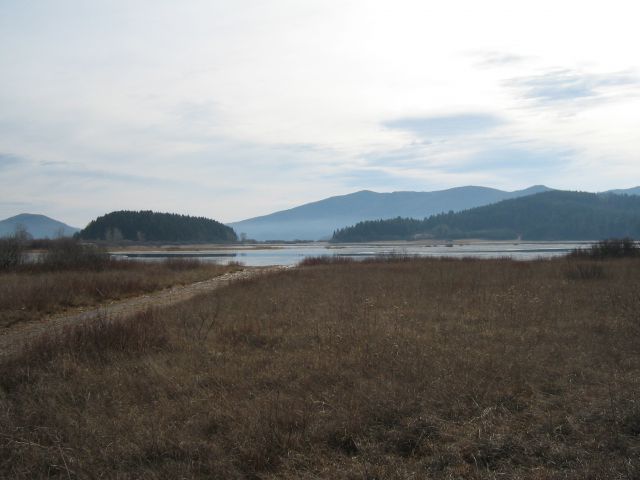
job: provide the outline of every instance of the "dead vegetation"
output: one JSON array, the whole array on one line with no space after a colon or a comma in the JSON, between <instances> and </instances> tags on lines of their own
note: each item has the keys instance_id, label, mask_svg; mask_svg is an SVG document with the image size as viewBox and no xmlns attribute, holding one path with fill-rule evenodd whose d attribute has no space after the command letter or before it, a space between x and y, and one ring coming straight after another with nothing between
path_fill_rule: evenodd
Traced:
<instances>
[{"instance_id":1,"label":"dead vegetation","mask_svg":"<svg viewBox=\"0 0 640 480\"><path fill-rule=\"evenodd\" d=\"M238 270L237 265L225 266L201 262L191 259L173 259L161 262L145 262L121 260L97 260L90 255L90 265L99 265L99 268L89 268L86 263L78 266L68 257L56 254L50 262L33 265L25 265L9 271L0 271L0 331L17 323L39 319L46 315L62 311L75 307L96 305L104 302L143 294L174 285L191 283L211 278L229 271Z\"/></svg>"},{"instance_id":2,"label":"dead vegetation","mask_svg":"<svg viewBox=\"0 0 640 480\"><path fill-rule=\"evenodd\" d=\"M402 259L397 262L313 262L309 266L235 284L183 304L130 319L79 326L35 342L0 366L0 477L8 478L317 478L373 479L418 478L637 479L640 475L640 346L640 261L633 259L597 261L603 273L587 273L589 261L565 259L543 261Z\"/></svg>"}]
</instances>

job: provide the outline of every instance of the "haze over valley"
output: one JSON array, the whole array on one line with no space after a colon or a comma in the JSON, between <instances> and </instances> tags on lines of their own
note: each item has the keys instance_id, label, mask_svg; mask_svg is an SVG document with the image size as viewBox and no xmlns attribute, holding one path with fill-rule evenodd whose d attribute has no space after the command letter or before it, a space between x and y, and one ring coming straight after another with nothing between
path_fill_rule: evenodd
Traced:
<instances>
[{"instance_id":1,"label":"haze over valley","mask_svg":"<svg viewBox=\"0 0 640 480\"><path fill-rule=\"evenodd\" d=\"M222 226L215 220L176 215L150 216L150 212L113 212L94 220L84 229L75 228L42 215L22 214L0 221L0 237L13 234L19 226L34 238L52 238L80 233L83 239L106 240L189 242L225 242L242 240L273 241L314 241L335 239L334 232L371 220L387 220L399 218L417 221L448 212L458 212L509 200L554 191L546 186L533 186L523 190L508 192L486 187L468 186L433 192L398 192L384 193L362 191L342 196L332 197L268 215L229 224L234 230L223 231ZM564 224L552 227L541 239L571 240L580 239L595 240L612 236L624 236L624 230L607 229L592 225L592 230L564 228L572 217L593 217L592 206L575 204L571 195L556 196L556 202L540 208L542 216L556 215L564 209L569 209ZM515 238L519 235L513 230L502 230L499 235L489 218L475 222L475 238ZM372 241L384 239L410 239L427 233L414 228L413 233L404 235L398 233L380 236L350 236L351 241ZM602 192L598 196L603 199L611 195L640 196L640 187ZM519 203L506 203L503 208L508 216L520 217ZM453 232L440 234L442 238L453 238L463 234ZM168 220L159 219L182 219L183 223L177 223L168 228ZM634 204L630 203L626 208L630 216L634 214ZM634 219L626 231L631 233L637 227ZM209 233L205 233L202 222L209 222Z\"/></svg>"},{"instance_id":2,"label":"haze over valley","mask_svg":"<svg viewBox=\"0 0 640 480\"><path fill-rule=\"evenodd\" d=\"M508 192L486 187L468 186L433 192L401 192L381 193L369 191L362 191L347 195L330 198L296 207L268 215L229 224L239 235L243 233L249 238L259 240L328 240L335 230L354 225L359 222L370 220L390 219L398 217L418 219L423 219L439 213L464 210L495 203L504 200L527 196L551 190L545 186L533 186L523 190ZM640 194L640 188L617 190L616 194L635 195Z\"/></svg>"}]
</instances>

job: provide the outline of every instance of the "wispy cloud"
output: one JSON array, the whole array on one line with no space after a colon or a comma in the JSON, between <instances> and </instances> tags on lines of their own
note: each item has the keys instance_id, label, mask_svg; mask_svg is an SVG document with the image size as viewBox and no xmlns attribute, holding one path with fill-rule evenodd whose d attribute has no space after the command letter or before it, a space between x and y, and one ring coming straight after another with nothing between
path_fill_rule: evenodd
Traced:
<instances>
[{"instance_id":1,"label":"wispy cloud","mask_svg":"<svg viewBox=\"0 0 640 480\"><path fill-rule=\"evenodd\" d=\"M207 101L182 101L168 109L168 113L175 116L183 123L191 127L198 126L200 127L204 126L210 128L216 126L220 120L219 104L213 101L209 100Z\"/></svg>"},{"instance_id":2,"label":"wispy cloud","mask_svg":"<svg viewBox=\"0 0 640 480\"><path fill-rule=\"evenodd\" d=\"M597 99L615 93L614 89L622 87L640 87L640 77L633 73L627 72L619 72L607 74L598 74L582 73L574 70L562 69L553 71L540 75L515 78L506 82L507 86L517 89L524 98L532 100L540 104L553 104Z\"/></svg>"},{"instance_id":3,"label":"wispy cloud","mask_svg":"<svg viewBox=\"0 0 640 480\"><path fill-rule=\"evenodd\" d=\"M506 52L492 51L487 51L485 52L474 52L470 55L477 58L476 66L482 68L490 68L510 66L518 64L526 61L531 57Z\"/></svg>"},{"instance_id":4,"label":"wispy cloud","mask_svg":"<svg viewBox=\"0 0 640 480\"><path fill-rule=\"evenodd\" d=\"M3 169L17 165L25 162L25 160L18 156L12 154L0 153L0 169Z\"/></svg>"},{"instance_id":5,"label":"wispy cloud","mask_svg":"<svg viewBox=\"0 0 640 480\"><path fill-rule=\"evenodd\" d=\"M505 123L502 119L496 115L483 113L465 113L461 114L421 117L416 117L402 118L384 122L384 126L388 128L402 130L413 133L425 139L441 137L450 137L462 135L470 135L484 133L497 127Z\"/></svg>"},{"instance_id":6,"label":"wispy cloud","mask_svg":"<svg viewBox=\"0 0 640 480\"><path fill-rule=\"evenodd\" d=\"M12 201L0 201L0 205L4 206L13 207L24 207L32 205L32 204L28 202ZM2 219L1 217L0 220Z\"/></svg>"},{"instance_id":7,"label":"wispy cloud","mask_svg":"<svg viewBox=\"0 0 640 480\"><path fill-rule=\"evenodd\" d=\"M359 181L366 180L372 185L388 184L410 189L424 189L432 186L436 188L435 179L446 181L460 179L449 187L460 183L484 183L488 185L505 185L505 179L520 178L520 182L510 184L515 187L524 186L527 182L556 184L557 180L548 174L572 171L581 153L570 145L533 138L526 138L504 121L504 127L497 131L487 130L486 134L450 136L444 141L428 142L412 141L399 148L370 153L362 158L362 165L348 170L350 184L357 185Z\"/></svg>"},{"instance_id":8,"label":"wispy cloud","mask_svg":"<svg viewBox=\"0 0 640 480\"><path fill-rule=\"evenodd\" d=\"M501 175L509 172L521 175L525 172L537 172L544 173L550 170L557 171L570 165L572 160L576 156L576 152L572 149L549 145L540 144L526 145L518 145L517 143L497 142L493 144L484 145L479 151L469 155L463 164L449 169L450 172L467 172L490 171L497 175Z\"/></svg>"}]
</instances>

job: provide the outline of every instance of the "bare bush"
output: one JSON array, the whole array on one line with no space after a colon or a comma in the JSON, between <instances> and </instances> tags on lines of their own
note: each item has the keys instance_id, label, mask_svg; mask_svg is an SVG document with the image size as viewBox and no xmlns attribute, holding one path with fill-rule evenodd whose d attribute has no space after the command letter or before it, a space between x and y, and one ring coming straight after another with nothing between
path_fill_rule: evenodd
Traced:
<instances>
[{"instance_id":1,"label":"bare bush","mask_svg":"<svg viewBox=\"0 0 640 480\"><path fill-rule=\"evenodd\" d=\"M22 227L18 226L13 234L5 237L0 237L0 271L12 269L17 267L23 263L25 259L24 256L28 240L29 242L30 237L26 230Z\"/></svg>"},{"instance_id":2,"label":"bare bush","mask_svg":"<svg viewBox=\"0 0 640 480\"><path fill-rule=\"evenodd\" d=\"M613 239L608 239L597 242L588 248L584 249L576 249L571 252L570 257L599 259L626 258L640 257L640 243L631 238Z\"/></svg>"}]
</instances>

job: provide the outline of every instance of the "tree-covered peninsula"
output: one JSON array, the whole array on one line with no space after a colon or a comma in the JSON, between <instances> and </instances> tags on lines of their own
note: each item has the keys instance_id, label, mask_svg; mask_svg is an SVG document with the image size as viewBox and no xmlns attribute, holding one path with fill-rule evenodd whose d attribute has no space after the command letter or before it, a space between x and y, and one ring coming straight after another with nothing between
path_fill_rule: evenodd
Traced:
<instances>
[{"instance_id":1,"label":"tree-covered peninsula","mask_svg":"<svg viewBox=\"0 0 640 480\"><path fill-rule=\"evenodd\" d=\"M235 231L231 228L217 221L203 217L198 217L169 213L162 213L150 211L115 211L99 217L91 222L78 234L81 239L92 240L119 241L125 240L130 241L200 242L232 242L238 240Z\"/></svg>"}]
</instances>

